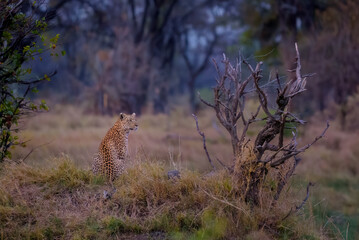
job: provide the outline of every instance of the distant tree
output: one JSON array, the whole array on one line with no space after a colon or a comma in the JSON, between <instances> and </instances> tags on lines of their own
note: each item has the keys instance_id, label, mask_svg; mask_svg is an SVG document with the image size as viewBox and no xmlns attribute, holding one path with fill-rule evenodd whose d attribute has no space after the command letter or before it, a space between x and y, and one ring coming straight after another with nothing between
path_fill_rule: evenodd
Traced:
<instances>
[{"instance_id":1,"label":"distant tree","mask_svg":"<svg viewBox=\"0 0 359 240\"><path fill-rule=\"evenodd\" d=\"M317 20L317 12L325 10L329 1L311 0L243 0L239 5L240 13L239 17L246 29L242 36L242 43L257 49L256 55L264 55L268 57L277 57L272 52L279 54L286 70L296 68L292 60L295 56L291 47L294 42L298 42L300 37L303 32L313 30Z\"/></svg>"},{"instance_id":2,"label":"distant tree","mask_svg":"<svg viewBox=\"0 0 359 240\"><path fill-rule=\"evenodd\" d=\"M168 101L167 95L174 83L172 74L181 75L177 72L182 71L179 62L183 61L188 74L180 80L187 86L190 97L190 103L192 110L195 110L196 101L196 83L199 77L209 65L208 59L214 51L215 47L219 44L218 30L220 27L223 35L225 27L228 27L231 20L229 11L236 1L228 0L219 2L211 0L195 0L190 4L185 1L179 1L175 0L167 1L143 1L142 4L132 0L129 0L130 18L135 44L146 44L149 51L149 60L156 63L159 74L154 83L149 86L149 98L153 99L155 112L164 111L166 105Z\"/></svg>"},{"instance_id":3,"label":"distant tree","mask_svg":"<svg viewBox=\"0 0 359 240\"><path fill-rule=\"evenodd\" d=\"M218 33L218 29L228 21L220 21L222 15L224 15L229 5L224 3L215 3L212 1L204 1L199 3L195 7L190 10L193 14L187 14L182 19L183 23L178 25L177 29L176 29L178 37L179 55L182 57L188 73L183 77L187 86L189 94L189 101L192 112L195 112L197 106L196 95L196 84L200 76L208 67L210 57L214 52L217 45L219 44L220 40ZM221 14L216 13L220 10Z\"/></svg>"},{"instance_id":4,"label":"distant tree","mask_svg":"<svg viewBox=\"0 0 359 240\"><path fill-rule=\"evenodd\" d=\"M303 49L307 55L306 68L317 74L308 87L314 93L311 99L312 107L312 111L316 109L323 110L331 104L337 104L339 108L339 116L342 128L346 129L346 117L351 110L348 105L348 97L355 93L359 83L358 79L359 71L359 61L358 57L359 53L359 30L357 21L359 14L357 10L359 7L359 2L354 0L339 1L318 16L320 32L310 37L305 41L306 45ZM304 96L302 100L309 99Z\"/></svg>"},{"instance_id":5,"label":"distant tree","mask_svg":"<svg viewBox=\"0 0 359 240\"><path fill-rule=\"evenodd\" d=\"M18 123L23 115L43 109L47 110L46 102L42 101L38 105L29 98L30 93L37 93L36 87L39 83L49 81L52 74L45 75L41 77L37 77L32 74L32 65L41 63L42 59L41 54L45 51L49 51L51 56L59 56L61 53L57 51L57 43L59 35L49 39L44 33L47 28L46 17L40 18L36 15L34 10L38 9L40 3L34 2L30 9L24 6L22 1L12 0L0 1L0 86L1 92L0 115L0 125L1 129L0 142L0 162L3 162L5 158L11 158L11 154L10 149L16 145L23 145L24 143L20 142L16 134L19 130Z\"/></svg>"},{"instance_id":6,"label":"distant tree","mask_svg":"<svg viewBox=\"0 0 359 240\"><path fill-rule=\"evenodd\" d=\"M345 128L348 109L347 102L348 96L353 94L358 84L357 77L358 73L357 62L359 33L357 25L358 13L358 1L352 0L345 1L321 0L255 0L251 1L243 0L239 5L240 13L238 17L244 26L245 30L241 38L242 43L249 47L257 50L255 55L262 56L260 60L280 55L285 70L296 68L292 61L294 54L290 47L293 42L297 41L301 43L305 67L311 72L316 73L316 77L312 79L308 85L312 98L307 98L306 93L296 99L301 102L310 100L311 104L299 105L300 109L305 106L308 114L317 110L323 110L334 102L339 106L339 114L342 127ZM294 71L288 77L294 78Z\"/></svg>"},{"instance_id":7,"label":"distant tree","mask_svg":"<svg viewBox=\"0 0 359 240\"><path fill-rule=\"evenodd\" d=\"M196 82L199 76L208 66L208 57L218 45L215 35L216 27L230 19L224 17L223 5L230 8L229 0L219 3L212 0L194 0L191 5L184 1L173 0L169 1L135 1L131 0L121 1L110 0L105 2L101 2L93 0L83 0L79 1L67 1L58 11L58 16L51 22L57 31L63 32L65 42L64 46L68 55L67 60L62 66L66 73L65 82L55 88L65 88L70 98L74 96L80 96L95 102L93 110L99 113L113 114L119 111L138 112L146 105L151 105L156 113L166 111L170 93L178 93L180 88L186 88L191 95L193 104ZM212 12L222 10L221 19ZM51 0L51 5L57 6L60 0ZM199 47L193 49L193 41L197 41ZM184 54L187 61L183 64ZM200 60L196 61L198 55ZM103 61L98 60L103 57Z\"/></svg>"},{"instance_id":8,"label":"distant tree","mask_svg":"<svg viewBox=\"0 0 359 240\"><path fill-rule=\"evenodd\" d=\"M196 112L196 88L195 84L198 79L199 75L205 70L208 64L208 60L213 51L218 39L218 36L214 30L213 33L213 37L208 44L207 42L205 47L201 47L206 49L202 50L198 45L196 49L189 47L188 39L189 35L185 35L182 48L180 52L183 57L186 66L188 71L189 75L187 82L189 93L189 101L192 112ZM202 53L204 54L197 53L198 49Z\"/></svg>"},{"instance_id":9,"label":"distant tree","mask_svg":"<svg viewBox=\"0 0 359 240\"><path fill-rule=\"evenodd\" d=\"M191 80L187 81L191 94L194 90L194 81L200 72L204 70L206 60L195 69L190 62L186 50L182 48L189 45L182 45L179 50L178 47L185 36L188 36L188 29L196 30L192 26L196 24L194 18L200 19L208 15L204 13L213 1L209 0L195 1L190 5L181 1L176 0L166 1L161 0L151 1L146 0L141 4L132 0L128 0L129 5L131 24L134 36L135 45L141 43L146 45L149 56L149 60L155 64L154 66L160 72L154 80L154 82L148 86L150 90L148 96L149 100L153 102L153 107L155 112L164 112L168 101L168 93L171 86L172 73L177 49L184 57L185 61L190 73ZM212 52L213 46L209 46L206 51L205 56ZM192 103L195 101L192 95Z\"/></svg>"}]
</instances>

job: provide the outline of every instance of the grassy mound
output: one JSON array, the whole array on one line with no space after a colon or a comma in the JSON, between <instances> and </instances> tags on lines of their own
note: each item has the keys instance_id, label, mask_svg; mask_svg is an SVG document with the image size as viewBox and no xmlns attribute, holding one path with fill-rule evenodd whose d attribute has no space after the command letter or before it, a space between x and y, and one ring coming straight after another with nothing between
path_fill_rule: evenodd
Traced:
<instances>
[{"instance_id":1,"label":"grassy mound","mask_svg":"<svg viewBox=\"0 0 359 240\"><path fill-rule=\"evenodd\" d=\"M263 199L263 204L259 207L254 208L244 203L236 193L236 187L230 176L224 170L213 174L201 175L192 171L181 171L181 179L168 179L166 174L167 170L164 165L154 162L140 162L132 166L110 187L101 177L93 176L90 172L78 169L68 158L55 159L59 162L56 168L50 169L34 168L24 164L16 165L5 165L0 174L0 239L106 239L110 238L155 239L226 239L232 237L242 239L265 239L280 238L303 239L315 239L323 237L319 231L315 230L314 224L303 223L304 219L296 216L282 220L291 207L287 201L272 207ZM111 199L103 199L103 191L113 192L116 187Z\"/></svg>"}]
</instances>

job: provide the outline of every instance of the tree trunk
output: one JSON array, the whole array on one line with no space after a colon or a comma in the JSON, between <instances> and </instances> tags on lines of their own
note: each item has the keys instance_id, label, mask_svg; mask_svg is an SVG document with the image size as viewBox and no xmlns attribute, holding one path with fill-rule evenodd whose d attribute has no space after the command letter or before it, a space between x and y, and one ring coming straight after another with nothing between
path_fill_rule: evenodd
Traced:
<instances>
[{"instance_id":1,"label":"tree trunk","mask_svg":"<svg viewBox=\"0 0 359 240\"><path fill-rule=\"evenodd\" d=\"M196 98L195 89L194 82L195 84L195 79L192 75L188 83L189 97L190 105L192 113L193 113L197 110L196 107Z\"/></svg>"}]
</instances>

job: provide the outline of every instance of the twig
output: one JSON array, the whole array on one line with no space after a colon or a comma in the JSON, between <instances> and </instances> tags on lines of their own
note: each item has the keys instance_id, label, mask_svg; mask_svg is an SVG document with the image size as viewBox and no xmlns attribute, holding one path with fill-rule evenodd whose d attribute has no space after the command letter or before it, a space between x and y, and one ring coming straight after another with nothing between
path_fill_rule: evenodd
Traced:
<instances>
[{"instance_id":1,"label":"twig","mask_svg":"<svg viewBox=\"0 0 359 240\"><path fill-rule=\"evenodd\" d=\"M314 186L315 185L311 182L309 182L307 186L307 193L305 198L299 206L298 207L297 205L295 210L297 211L301 209L307 201L309 197L309 193L310 187Z\"/></svg>"},{"instance_id":2,"label":"twig","mask_svg":"<svg viewBox=\"0 0 359 240\"><path fill-rule=\"evenodd\" d=\"M302 120L297 117L292 113L287 111L283 111L279 109L277 109L277 111L284 114L284 115L288 115L296 122L301 124L302 125L303 125L307 122L303 120ZM290 121L292 120L287 120Z\"/></svg>"},{"instance_id":3,"label":"twig","mask_svg":"<svg viewBox=\"0 0 359 240\"><path fill-rule=\"evenodd\" d=\"M196 124L197 130L199 134L202 138L203 140L203 147L206 153L208 159L213 169L216 170L216 169L209 155L206 145L206 139L204 133L200 131L199 127L198 120L197 116L194 114L191 115L194 117Z\"/></svg>"},{"instance_id":4,"label":"twig","mask_svg":"<svg viewBox=\"0 0 359 240\"><path fill-rule=\"evenodd\" d=\"M295 161L292 167L286 174L283 179L279 181L277 188L276 195L275 193L274 200L276 200L272 203L274 203L278 200L281 193L284 187L287 183L290 178L293 174L298 164L301 160L301 159L294 156Z\"/></svg>"},{"instance_id":5,"label":"twig","mask_svg":"<svg viewBox=\"0 0 359 240\"><path fill-rule=\"evenodd\" d=\"M212 104L203 99L201 98L203 97L201 97L199 92L197 92L198 95L201 102L202 102L208 106L214 108L216 107Z\"/></svg>"},{"instance_id":6,"label":"twig","mask_svg":"<svg viewBox=\"0 0 359 240\"><path fill-rule=\"evenodd\" d=\"M297 43L295 43L296 55L297 59L295 60L297 60L296 75L298 81L301 82L302 80L300 71L301 71L300 55L299 52Z\"/></svg>"},{"instance_id":7,"label":"twig","mask_svg":"<svg viewBox=\"0 0 359 240\"><path fill-rule=\"evenodd\" d=\"M225 200L220 199L210 194L203 189L201 189L204 193L215 200L219 201L220 202L228 205L242 212L248 217L249 217L249 214L243 209Z\"/></svg>"},{"instance_id":8,"label":"twig","mask_svg":"<svg viewBox=\"0 0 359 240\"><path fill-rule=\"evenodd\" d=\"M323 138L326 132L330 126L329 121L327 121L327 123L326 127L321 134L322 135L317 136L312 142L306 145L301 148L296 150L292 150L292 152L286 155L285 155L273 162L272 162L270 166L272 167L276 167L280 165L288 159L299 154L299 153L304 152L310 147L314 144L320 139Z\"/></svg>"},{"instance_id":9,"label":"twig","mask_svg":"<svg viewBox=\"0 0 359 240\"><path fill-rule=\"evenodd\" d=\"M313 185L316 185L311 182L309 182L307 186L307 190L305 191L307 191L306 196L303 200L301 204L299 206L295 206L295 209L291 208L291 209L287 215L282 219L282 221L289 217L292 213L296 213L297 212L304 206L307 201L309 197L310 189L310 187L315 186Z\"/></svg>"},{"instance_id":10,"label":"twig","mask_svg":"<svg viewBox=\"0 0 359 240\"><path fill-rule=\"evenodd\" d=\"M254 115L252 112L252 118L247 120L242 131L242 133L239 143L242 144L245 138L250 124L254 122L256 122L256 118L258 115L261 108L261 105L259 105ZM242 117L244 120L243 116Z\"/></svg>"},{"instance_id":11,"label":"twig","mask_svg":"<svg viewBox=\"0 0 359 240\"><path fill-rule=\"evenodd\" d=\"M259 83L258 83L261 78L261 74L260 76L261 71L260 66L261 68L262 62L259 62L256 66L255 70L253 70L252 66L245 60L243 60L243 63L247 65L247 66L250 70L251 71L254 82L254 84L258 94L258 98L262 107L263 111L265 112L268 117L274 120L274 118L273 116L268 109L268 102L266 94L263 91L259 85Z\"/></svg>"},{"instance_id":12,"label":"twig","mask_svg":"<svg viewBox=\"0 0 359 240\"><path fill-rule=\"evenodd\" d=\"M53 141L52 139L52 141L39 145L31 149L29 152L20 162L24 162L31 154L33 151L39 148L47 145L52 143Z\"/></svg>"},{"instance_id":13,"label":"twig","mask_svg":"<svg viewBox=\"0 0 359 240\"><path fill-rule=\"evenodd\" d=\"M298 48L297 43L295 43L296 55L296 69L293 70L294 73L294 70L296 74L296 78L291 80L287 85L288 87L289 85L289 93L285 96L288 98L292 98L298 94L305 91L306 81L306 77L302 78L301 73L301 69L300 56Z\"/></svg>"},{"instance_id":14,"label":"twig","mask_svg":"<svg viewBox=\"0 0 359 240\"><path fill-rule=\"evenodd\" d=\"M212 57L212 61L213 63L215 68L218 75L218 78L221 78L221 74L222 75L217 63L215 59L213 58ZM218 80L217 78L217 82L220 82Z\"/></svg>"},{"instance_id":15,"label":"twig","mask_svg":"<svg viewBox=\"0 0 359 240\"><path fill-rule=\"evenodd\" d=\"M279 89L279 91L282 91L282 87L280 81L279 74L278 73L278 69L276 72L276 78Z\"/></svg>"},{"instance_id":16,"label":"twig","mask_svg":"<svg viewBox=\"0 0 359 240\"><path fill-rule=\"evenodd\" d=\"M216 159L220 164L220 165L226 169L226 170L230 170L230 168L223 163L217 156Z\"/></svg>"},{"instance_id":17,"label":"twig","mask_svg":"<svg viewBox=\"0 0 359 240\"><path fill-rule=\"evenodd\" d=\"M327 124L325 129L324 130L321 135L317 136L313 141L312 143L308 144L303 147L297 150L302 152L304 151L314 144L320 139L323 138L326 132L330 126L329 122L327 119Z\"/></svg>"}]
</instances>

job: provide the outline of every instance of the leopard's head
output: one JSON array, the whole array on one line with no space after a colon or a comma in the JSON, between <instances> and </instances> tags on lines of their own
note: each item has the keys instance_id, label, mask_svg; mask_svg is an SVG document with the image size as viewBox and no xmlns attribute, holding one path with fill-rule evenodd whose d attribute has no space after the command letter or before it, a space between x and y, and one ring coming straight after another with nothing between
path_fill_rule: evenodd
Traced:
<instances>
[{"instance_id":1,"label":"leopard's head","mask_svg":"<svg viewBox=\"0 0 359 240\"><path fill-rule=\"evenodd\" d=\"M138 128L138 126L136 118L136 114L134 113L130 115L124 114L125 113L120 113L120 116L119 121L121 121L123 128L127 131L133 130L137 130Z\"/></svg>"}]
</instances>

